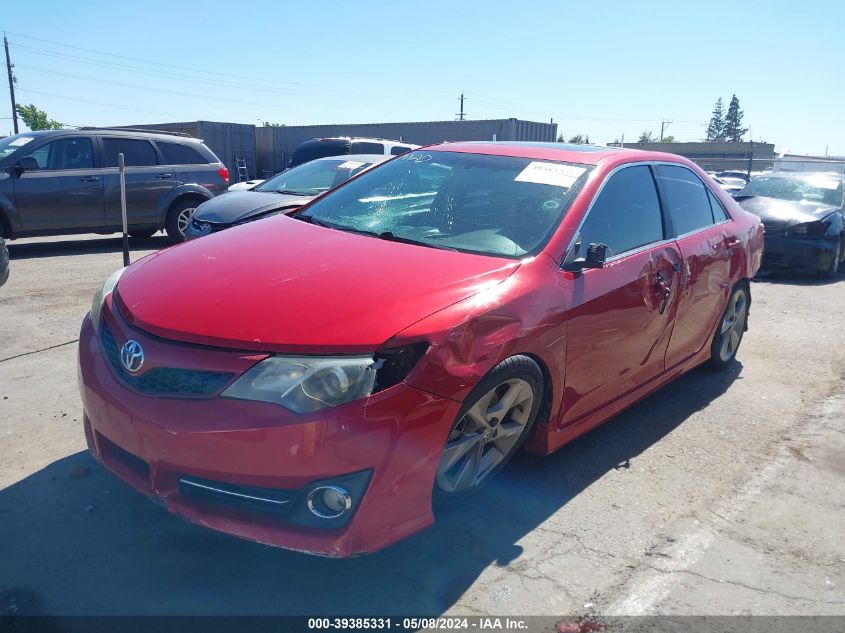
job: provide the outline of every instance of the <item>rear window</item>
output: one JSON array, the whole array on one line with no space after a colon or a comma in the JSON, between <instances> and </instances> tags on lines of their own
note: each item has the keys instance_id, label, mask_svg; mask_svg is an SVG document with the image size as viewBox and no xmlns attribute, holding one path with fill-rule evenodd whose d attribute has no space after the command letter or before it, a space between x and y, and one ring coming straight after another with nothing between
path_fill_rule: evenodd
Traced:
<instances>
[{"instance_id":1,"label":"rear window","mask_svg":"<svg viewBox=\"0 0 845 633\"><path fill-rule=\"evenodd\" d=\"M384 145L380 143L357 141L352 143L350 153L355 154L384 154L385 150Z\"/></svg>"},{"instance_id":2,"label":"rear window","mask_svg":"<svg viewBox=\"0 0 845 633\"><path fill-rule=\"evenodd\" d=\"M306 141L293 152L291 160L291 166L295 166L319 158L348 154L351 154L351 144L348 140L340 139Z\"/></svg>"},{"instance_id":3,"label":"rear window","mask_svg":"<svg viewBox=\"0 0 845 633\"><path fill-rule=\"evenodd\" d=\"M157 141L157 144L164 157L165 164L175 165L190 164L208 164L209 161L191 146L183 144Z\"/></svg>"},{"instance_id":4,"label":"rear window","mask_svg":"<svg viewBox=\"0 0 845 633\"><path fill-rule=\"evenodd\" d=\"M118 153L124 153L125 166L150 166L158 164L157 153L151 142L146 140L117 138L103 138L103 167L118 167Z\"/></svg>"},{"instance_id":5,"label":"rear window","mask_svg":"<svg viewBox=\"0 0 845 633\"><path fill-rule=\"evenodd\" d=\"M395 146L391 148L390 155L400 155L406 153L411 150L411 147L403 146Z\"/></svg>"}]
</instances>

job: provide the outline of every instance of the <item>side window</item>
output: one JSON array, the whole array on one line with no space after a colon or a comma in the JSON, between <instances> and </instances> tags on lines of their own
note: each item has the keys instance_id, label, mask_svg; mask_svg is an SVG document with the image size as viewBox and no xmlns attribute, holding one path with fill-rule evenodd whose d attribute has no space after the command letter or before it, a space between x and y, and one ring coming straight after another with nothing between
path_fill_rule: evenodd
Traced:
<instances>
[{"instance_id":1,"label":"side window","mask_svg":"<svg viewBox=\"0 0 845 633\"><path fill-rule=\"evenodd\" d=\"M581 255L585 255L587 246L592 243L605 243L609 248L609 255L616 255L664 239L664 232L660 205L651 171L648 166L627 167L612 175L602 189L589 212L580 232L581 240Z\"/></svg>"},{"instance_id":2,"label":"side window","mask_svg":"<svg viewBox=\"0 0 845 633\"><path fill-rule=\"evenodd\" d=\"M361 142L353 142L351 146L351 154L384 154L385 150L383 143Z\"/></svg>"},{"instance_id":3,"label":"side window","mask_svg":"<svg viewBox=\"0 0 845 633\"><path fill-rule=\"evenodd\" d=\"M40 169L49 170L87 169L93 168L93 152L91 138L83 137L72 137L53 141L31 152L26 155L36 159Z\"/></svg>"},{"instance_id":4,"label":"side window","mask_svg":"<svg viewBox=\"0 0 845 633\"><path fill-rule=\"evenodd\" d=\"M707 193L709 198L714 222L717 223L730 219L726 211L721 203L711 191L707 188Z\"/></svg>"},{"instance_id":5,"label":"side window","mask_svg":"<svg viewBox=\"0 0 845 633\"><path fill-rule=\"evenodd\" d=\"M691 171L685 167L669 165L657 165L656 169L658 178L662 187L671 216L676 235L683 235L714 224L713 215L707 193L707 189L701 180Z\"/></svg>"},{"instance_id":6,"label":"side window","mask_svg":"<svg viewBox=\"0 0 845 633\"><path fill-rule=\"evenodd\" d=\"M405 146L401 146L397 145L392 147L390 153L392 155L400 155L408 152L412 148Z\"/></svg>"},{"instance_id":7,"label":"side window","mask_svg":"<svg viewBox=\"0 0 845 633\"><path fill-rule=\"evenodd\" d=\"M208 164L209 161L201 155L199 151L188 145L175 143L157 141L156 144L161 151L164 157L164 164L173 165L202 164Z\"/></svg>"},{"instance_id":8,"label":"side window","mask_svg":"<svg viewBox=\"0 0 845 633\"><path fill-rule=\"evenodd\" d=\"M125 166L150 166L159 164L156 151L152 144L146 140L121 138L103 138L103 167L118 167L118 153L124 153Z\"/></svg>"}]
</instances>

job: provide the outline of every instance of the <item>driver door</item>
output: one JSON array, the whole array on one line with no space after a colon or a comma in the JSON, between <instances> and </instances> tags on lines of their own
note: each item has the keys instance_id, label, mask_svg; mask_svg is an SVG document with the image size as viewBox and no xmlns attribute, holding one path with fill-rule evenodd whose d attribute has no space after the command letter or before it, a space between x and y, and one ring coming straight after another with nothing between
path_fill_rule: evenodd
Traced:
<instances>
[{"instance_id":1,"label":"driver door","mask_svg":"<svg viewBox=\"0 0 845 633\"><path fill-rule=\"evenodd\" d=\"M563 425L573 424L660 375L665 370L664 359L674 320L681 256L668 231L659 200L651 167L645 164L623 166L608 177L589 210L580 230L580 249L583 255L590 243L604 243L609 247L607 261L603 268L588 269L574 275L572 282L572 297L567 320L567 349L563 411Z\"/></svg>"},{"instance_id":2,"label":"driver door","mask_svg":"<svg viewBox=\"0 0 845 633\"><path fill-rule=\"evenodd\" d=\"M34 158L39 167L14 176L13 181L15 202L21 221L22 231L42 232L64 230L73 230L102 227L105 223L102 169L95 167L93 142L89 136L69 136L50 141L28 152L24 156Z\"/></svg>"}]
</instances>

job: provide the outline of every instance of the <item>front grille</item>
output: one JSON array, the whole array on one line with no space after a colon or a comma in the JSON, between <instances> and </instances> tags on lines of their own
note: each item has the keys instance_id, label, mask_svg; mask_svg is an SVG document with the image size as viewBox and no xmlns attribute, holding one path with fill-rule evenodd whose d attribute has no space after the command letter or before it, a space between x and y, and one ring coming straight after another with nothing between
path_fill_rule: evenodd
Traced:
<instances>
[{"instance_id":1,"label":"front grille","mask_svg":"<svg viewBox=\"0 0 845 633\"><path fill-rule=\"evenodd\" d=\"M207 371L165 367L156 367L140 375L133 375L126 371L121 364L119 347L109 328L104 324L101 340L105 355L118 378L128 387L145 395L172 397L190 396L195 397L210 397L216 394L230 381L234 374L230 372Z\"/></svg>"},{"instance_id":2,"label":"front grille","mask_svg":"<svg viewBox=\"0 0 845 633\"><path fill-rule=\"evenodd\" d=\"M214 502L241 509L278 514L286 514L289 510L296 493L285 490L238 485L192 477L184 476L179 479L179 490L182 495L209 502Z\"/></svg>"}]
</instances>

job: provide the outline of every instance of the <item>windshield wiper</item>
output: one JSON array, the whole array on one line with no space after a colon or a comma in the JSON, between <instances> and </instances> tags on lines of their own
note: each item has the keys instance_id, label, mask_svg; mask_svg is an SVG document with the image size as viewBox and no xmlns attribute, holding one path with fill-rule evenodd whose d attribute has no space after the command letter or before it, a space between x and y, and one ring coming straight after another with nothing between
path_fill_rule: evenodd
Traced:
<instances>
[{"instance_id":1,"label":"windshield wiper","mask_svg":"<svg viewBox=\"0 0 845 633\"><path fill-rule=\"evenodd\" d=\"M396 235L390 231L384 231L379 233L373 232L367 232L368 234L373 235L383 240L422 246L432 248L443 250L447 250L455 252L460 252L456 249L451 247L434 244L424 241Z\"/></svg>"},{"instance_id":2,"label":"windshield wiper","mask_svg":"<svg viewBox=\"0 0 845 633\"><path fill-rule=\"evenodd\" d=\"M345 228L338 225L333 224L306 214L301 213L297 213L289 216L288 217L299 220L322 227L340 230L345 230Z\"/></svg>"}]
</instances>

